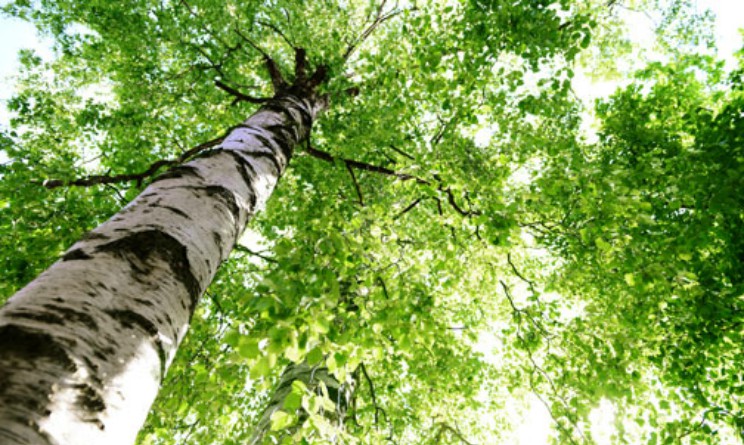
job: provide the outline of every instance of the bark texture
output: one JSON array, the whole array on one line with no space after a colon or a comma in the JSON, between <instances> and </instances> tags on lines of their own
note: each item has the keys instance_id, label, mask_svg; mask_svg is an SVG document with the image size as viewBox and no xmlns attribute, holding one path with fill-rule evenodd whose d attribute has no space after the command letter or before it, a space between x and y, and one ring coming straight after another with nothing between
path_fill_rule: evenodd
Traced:
<instances>
[{"instance_id":1,"label":"bark texture","mask_svg":"<svg viewBox=\"0 0 744 445\"><path fill-rule=\"evenodd\" d=\"M312 122L325 103L310 91L279 94L233 131L218 148L159 177L128 206L71 247L58 262L10 299L0 310L0 443L8 445L108 445L133 443L158 390L158 386L187 329L194 308L221 262L225 260L252 215L263 207L291 157L293 147L308 136Z\"/></svg>"}]
</instances>

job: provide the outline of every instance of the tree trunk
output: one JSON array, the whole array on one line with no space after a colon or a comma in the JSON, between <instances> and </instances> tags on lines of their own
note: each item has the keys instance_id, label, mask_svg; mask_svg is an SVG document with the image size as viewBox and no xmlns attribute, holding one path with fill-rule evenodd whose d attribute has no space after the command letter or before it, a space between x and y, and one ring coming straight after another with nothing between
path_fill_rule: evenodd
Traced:
<instances>
[{"instance_id":1,"label":"tree trunk","mask_svg":"<svg viewBox=\"0 0 744 445\"><path fill-rule=\"evenodd\" d=\"M72 445L131 444L143 423L163 377L185 333L196 304L253 214L263 207L291 157L293 147L308 136L313 121L326 102L310 90L301 88L278 94L229 135L219 148L160 176L129 205L71 247L62 258L8 301L0 310L0 443L9 445L38 444Z\"/></svg>"},{"instance_id":2,"label":"tree trunk","mask_svg":"<svg viewBox=\"0 0 744 445\"><path fill-rule=\"evenodd\" d=\"M281 441L267 442L267 436L270 431L272 415L279 410L286 410L285 401L293 389L293 382L302 382L308 392L322 395L321 383L326 387L328 397L334 405L334 410L324 409L322 413L323 417L340 428L343 424L348 409L351 404L355 389L353 385L342 385L328 370L322 363L315 367L304 362L297 364L292 363L286 367L273 394L261 416L248 445L261 445L265 443L277 443ZM295 424L279 432L283 436L292 435L300 428L309 415L301 406L289 414L296 414L297 420Z\"/></svg>"}]
</instances>

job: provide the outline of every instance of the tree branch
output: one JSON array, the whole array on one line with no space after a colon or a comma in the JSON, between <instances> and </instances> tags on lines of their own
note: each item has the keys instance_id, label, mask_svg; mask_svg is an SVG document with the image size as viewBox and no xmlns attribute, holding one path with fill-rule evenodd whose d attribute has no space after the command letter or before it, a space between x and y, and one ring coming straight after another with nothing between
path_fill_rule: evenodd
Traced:
<instances>
[{"instance_id":1,"label":"tree branch","mask_svg":"<svg viewBox=\"0 0 744 445\"><path fill-rule=\"evenodd\" d=\"M386 411L378 405L374 385L367 371L366 366L361 362L359 366L368 384L373 404L375 408L374 418L376 427L379 429L379 413L382 413L384 417L386 422L389 423L388 417Z\"/></svg>"},{"instance_id":2,"label":"tree branch","mask_svg":"<svg viewBox=\"0 0 744 445\"><path fill-rule=\"evenodd\" d=\"M415 207L421 202L422 198L418 198L415 200L403 210L393 217L393 221L399 218L411 210Z\"/></svg>"},{"instance_id":3,"label":"tree branch","mask_svg":"<svg viewBox=\"0 0 744 445\"><path fill-rule=\"evenodd\" d=\"M523 281L528 284L529 287L532 292L535 293L535 289L534 282L528 279L521 274L516 267L511 258L511 254L507 251L507 261L515 275L518 277Z\"/></svg>"},{"instance_id":4,"label":"tree branch","mask_svg":"<svg viewBox=\"0 0 744 445\"><path fill-rule=\"evenodd\" d=\"M278 261L275 259L254 251L241 244L237 244L234 246L234 250L252 255L271 263L278 264Z\"/></svg>"},{"instance_id":5,"label":"tree branch","mask_svg":"<svg viewBox=\"0 0 744 445\"><path fill-rule=\"evenodd\" d=\"M445 190L440 187L440 189L446 193L448 202L451 206L453 208L459 213L463 216L468 217L482 214L478 211L469 210L467 211L462 209L456 202L452 191L448 186Z\"/></svg>"},{"instance_id":6,"label":"tree branch","mask_svg":"<svg viewBox=\"0 0 744 445\"><path fill-rule=\"evenodd\" d=\"M384 10L387 0L381 0L381 1L377 9L375 17L371 24L356 38L350 43L342 57L343 61L347 61L358 47L372 34L379 25L401 13L403 10L394 10L387 14L384 14Z\"/></svg>"},{"instance_id":7,"label":"tree branch","mask_svg":"<svg viewBox=\"0 0 744 445\"><path fill-rule=\"evenodd\" d=\"M255 23L267 27L274 31L277 34L288 44L290 48L295 49L297 48L287 36L276 26L269 22L260 20Z\"/></svg>"},{"instance_id":8,"label":"tree branch","mask_svg":"<svg viewBox=\"0 0 744 445\"><path fill-rule=\"evenodd\" d=\"M395 151L405 157L411 160L415 160L415 158L409 154L403 151L395 146L391 144L389 146Z\"/></svg>"},{"instance_id":9,"label":"tree branch","mask_svg":"<svg viewBox=\"0 0 744 445\"><path fill-rule=\"evenodd\" d=\"M96 185L119 183L131 181L136 181L139 187L143 180L154 175L163 167L177 165L182 163L188 159L202 151L215 146L221 143L229 132L224 135L196 146L183 153L175 159L167 160L159 160L151 164L145 171L138 173L134 173L114 175L93 175L68 181L59 179L51 179L43 181L42 185L48 189L52 189L64 186L81 186L86 187Z\"/></svg>"},{"instance_id":10,"label":"tree branch","mask_svg":"<svg viewBox=\"0 0 744 445\"><path fill-rule=\"evenodd\" d=\"M345 165L347 169L354 168L360 170L372 172L394 177L402 181L414 180L417 184L428 185L433 185L430 181L411 175L392 170L384 167L367 163L344 158L338 158L327 152L312 147L308 141L306 145L306 150L309 155L329 163L333 163L337 160L342 161ZM482 213L476 210L465 210L457 204L453 192L449 187L443 189L441 180L438 175L434 175L434 179L440 183L439 190L445 193L447 197L447 201L454 210L464 217L469 217L479 215ZM418 204L419 199L397 216L395 218L400 216ZM436 198L439 212L443 215L440 199Z\"/></svg>"},{"instance_id":11,"label":"tree branch","mask_svg":"<svg viewBox=\"0 0 744 445\"><path fill-rule=\"evenodd\" d=\"M235 26L234 30L236 34L262 55L266 64L275 94L287 88L288 84L285 80L276 62L259 46L245 35Z\"/></svg>"},{"instance_id":12,"label":"tree branch","mask_svg":"<svg viewBox=\"0 0 744 445\"><path fill-rule=\"evenodd\" d=\"M448 431L451 433L458 439L463 443L467 445L474 445L474 444L465 439L458 429L453 427L446 423L440 423L440 428L444 431Z\"/></svg>"},{"instance_id":13,"label":"tree branch","mask_svg":"<svg viewBox=\"0 0 744 445\"><path fill-rule=\"evenodd\" d=\"M421 184L430 184L430 182L420 178L407 174L398 172L384 167L344 158L337 158L327 152L314 148L308 143L306 147L307 153L314 157L329 163L334 163L337 159L345 163L348 167L352 167L357 169L395 177L403 181L412 180Z\"/></svg>"},{"instance_id":14,"label":"tree branch","mask_svg":"<svg viewBox=\"0 0 744 445\"><path fill-rule=\"evenodd\" d=\"M361 189L357 180L353 169L349 163L345 163L347 169L351 177L358 196L359 202L359 204L363 207L364 207L364 203L362 194Z\"/></svg>"},{"instance_id":15,"label":"tree branch","mask_svg":"<svg viewBox=\"0 0 744 445\"><path fill-rule=\"evenodd\" d=\"M233 104L235 104L238 102L243 101L256 104L262 104L267 102L271 99L267 98L260 98L249 96L231 87L220 80L216 80L214 85L231 95L235 97Z\"/></svg>"},{"instance_id":16,"label":"tree branch","mask_svg":"<svg viewBox=\"0 0 744 445\"><path fill-rule=\"evenodd\" d=\"M295 83L304 83L307 79L307 55L305 49L301 48L294 48L295 56Z\"/></svg>"}]
</instances>

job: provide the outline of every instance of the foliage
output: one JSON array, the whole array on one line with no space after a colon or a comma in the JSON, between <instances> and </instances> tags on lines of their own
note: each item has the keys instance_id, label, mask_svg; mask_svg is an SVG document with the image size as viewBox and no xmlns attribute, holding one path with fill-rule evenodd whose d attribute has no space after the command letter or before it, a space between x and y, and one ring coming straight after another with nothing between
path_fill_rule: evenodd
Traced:
<instances>
[{"instance_id":1,"label":"foliage","mask_svg":"<svg viewBox=\"0 0 744 445\"><path fill-rule=\"evenodd\" d=\"M320 414L334 405L297 385L284 413L272 418L272 435L286 443L503 443L520 423L509 411L538 397L551 411L556 443L594 443L589 414L604 400L616 407L613 443L712 443L743 432L741 364L743 279L742 202L744 106L740 73L725 74L717 61L698 48L707 18L694 15L685 1L633 3L629 6L665 8L659 43L668 60L648 64L627 87L587 111L571 93L571 79L589 54L620 54L627 50L615 1L497 2L478 0L386 3L279 0L252 2L198 0L126 2L19 0L4 7L7 13L26 18L54 37L58 58L48 63L24 51L17 95L7 104L15 116L0 141L8 160L1 168L0 207L2 298L6 298L56 259L63 249L135 196L149 176L143 175L157 160L183 158L193 146L217 138L257 108L244 97L270 94L262 51L290 73L296 46L306 49L312 63L329 65L331 109L316 122L308 147L298 147L289 172L206 294L140 438L140 443L238 444L248 440L274 383L288 362L324 363L340 382L356 385L352 418L339 429ZM135 175L131 181L51 188L43 186L91 175L112 176ZM581 137L581 121L593 110L602 128L596 144ZM311 416L293 435L285 434L302 406Z\"/></svg>"}]
</instances>

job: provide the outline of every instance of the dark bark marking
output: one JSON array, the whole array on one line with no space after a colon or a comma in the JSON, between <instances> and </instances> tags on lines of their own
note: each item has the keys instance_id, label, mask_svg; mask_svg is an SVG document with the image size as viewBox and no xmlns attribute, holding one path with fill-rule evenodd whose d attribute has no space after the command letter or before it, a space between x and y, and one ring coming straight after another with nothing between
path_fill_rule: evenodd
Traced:
<instances>
[{"instance_id":1,"label":"dark bark marking","mask_svg":"<svg viewBox=\"0 0 744 445\"><path fill-rule=\"evenodd\" d=\"M12 356L28 362L32 362L44 358L56 363L66 372L73 373L77 370L77 367L63 346L61 346L59 340L49 334L33 330L26 327L22 327L13 325L4 325L0 327L0 349L4 357ZM0 385L0 394L3 394L3 389L4 385Z\"/></svg>"},{"instance_id":2,"label":"dark bark marking","mask_svg":"<svg viewBox=\"0 0 744 445\"><path fill-rule=\"evenodd\" d=\"M72 322L87 326L94 331L98 331L98 324L94 317L87 313L73 309L69 307L51 304L47 304L42 307L48 310L59 314L64 317L65 322Z\"/></svg>"},{"instance_id":3,"label":"dark bark marking","mask_svg":"<svg viewBox=\"0 0 744 445\"><path fill-rule=\"evenodd\" d=\"M272 126L265 129L270 132L275 139L280 139L274 141L260 134L255 135L256 139L261 143L261 145L269 149L277 159L280 155L284 155L285 150L281 145L283 139L277 138L273 131L269 130L269 128L277 127L279 126ZM288 159L285 155L283 161L283 163L286 167Z\"/></svg>"},{"instance_id":4,"label":"dark bark marking","mask_svg":"<svg viewBox=\"0 0 744 445\"><path fill-rule=\"evenodd\" d=\"M297 111L299 111L301 117L301 121L304 128L309 128L312 124L313 120L311 114L307 110L305 107L296 107Z\"/></svg>"},{"instance_id":5,"label":"dark bark marking","mask_svg":"<svg viewBox=\"0 0 744 445\"><path fill-rule=\"evenodd\" d=\"M65 320L60 316L56 314L48 313L44 313L21 311L10 311L5 314L8 317L19 319L27 319L32 320L46 324L53 325L63 325Z\"/></svg>"},{"instance_id":6,"label":"dark bark marking","mask_svg":"<svg viewBox=\"0 0 744 445\"><path fill-rule=\"evenodd\" d=\"M283 104L277 101L275 102L271 102L264 105L261 110L269 111L278 114L282 116L284 121L290 121L294 120L293 117L289 111L287 105Z\"/></svg>"},{"instance_id":7,"label":"dark bark marking","mask_svg":"<svg viewBox=\"0 0 744 445\"><path fill-rule=\"evenodd\" d=\"M93 258L84 251L79 248L70 251L66 253L62 257L62 261L81 260L85 260Z\"/></svg>"},{"instance_id":8,"label":"dark bark marking","mask_svg":"<svg viewBox=\"0 0 744 445\"><path fill-rule=\"evenodd\" d=\"M181 216L187 219L192 219L190 215L183 211L177 208L170 206L159 206L159 208L162 208L168 210Z\"/></svg>"},{"instance_id":9,"label":"dark bark marking","mask_svg":"<svg viewBox=\"0 0 744 445\"><path fill-rule=\"evenodd\" d=\"M148 334L156 337L159 331L155 324L145 317L131 310L128 310L106 310L105 312L118 322L123 326L130 329L135 327L139 327Z\"/></svg>"},{"instance_id":10,"label":"dark bark marking","mask_svg":"<svg viewBox=\"0 0 744 445\"><path fill-rule=\"evenodd\" d=\"M215 231L212 231L212 237L220 252L221 258L223 255L223 249L222 247L223 243L223 239L219 232Z\"/></svg>"},{"instance_id":11,"label":"dark bark marking","mask_svg":"<svg viewBox=\"0 0 744 445\"><path fill-rule=\"evenodd\" d=\"M184 189L194 191L202 191L212 198L216 197L227 207L229 212L232 214L236 221L240 221L240 208L234 194L228 189L219 185L181 185L179 186L171 187L167 188L168 190L173 189ZM200 197L198 193L193 193L197 196Z\"/></svg>"},{"instance_id":12,"label":"dark bark marking","mask_svg":"<svg viewBox=\"0 0 744 445\"><path fill-rule=\"evenodd\" d=\"M155 323L143 316L131 310L108 310L107 313L123 326L129 329L138 327L148 334L155 347L159 357L160 363L161 378L165 375L166 354L162 342L159 337L159 330Z\"/></svg>"},{"instance_id":13,"label":"dark bark marking","mask_svg":"<svg viewBox=\"0 0 744 445\"><path fill-rule=\"evenodd\" d=\"M156 230L148 230L140 232L136 232L106 244L97 247L97 251L110 253L128 261L131 267L137 272L146 275L149 271L149 267L142 268L141 266L147 266L153 256L162 259L168 263L172 272L176 277L186 288L191 300L191 309L193 309L201 293L201 286L192 272L187 253L187 248L172 236L164 232ZM216 187L224 192L228 192L220 187ZM136 260L143 264L138 265Z\"/></svg>"},{"instance_id":14,"label":"dark bark marking","mask_svg":"<svg viewBox=\"0 0 744 445\"><path fill-rule=\"evenodd\" d=\"M236 164L236 168L241 176L245 184L251 189L254 180L256 176L255 170L248 160L235 151L233 150L225 150L224 154L225 153L232 157Z\"/></svg>"},{"instance_id":15,"label":"dark bark marking","mask_svg":"<svg viewBox=\"0 0 744 445\"><path fill-rule=\"evenodd\" d=\"M102 386L104 382L98 376L99 366L95 365L88 357L83 356L82 359L88 369L92 371L88 377L90 379L94 381L97 385Z\"/></svg>"},{"instance_id":16,"label":"dark bark marking","mask_svg":"<svg viewBox=\"0 0 744 445\"><path fill-rule=\"evenodd\" d=\"M284 134L289 131L286 125L272 125L265 128L272 134L285 159L285 163L288 163L292 156L293 146L297 141L291 141L298 138Z\"/></svg>"},{"instance_id":17,"label":"dark bark marking","mask_svg":"<svg viewBox=\"0 0 744 445\"><path fill-rule=\"evenodd\" d=\"M88 412L95 413L105 411L106 405L99 391L94 388L90 385L86 383L73 385L73 388L79 392L78 396L76 399L77 404L84 410Z\"/></svg>"},{"instance_id":18,"label":"dark bark marking","mask_svg":"<svg viewBox=\"0 0 744 445\"><path fill-rule=\"evenodd\" d=\"M109 289L108 285L101 281L97 281L95 284L95 287L98 287L105 290L109 290Z\"/></svg>"},{"instance_id":19,"label":"dark bark marking","mask_svg":"<svg viewBox=\"0 0 744 445\"><path fill-rule=\"evenodd\" d=\"M138 298L134 298L133 300L138 303L145 306L150 307L154 306L154 304L152 301L145 299Z\"/></svg>"},{"instance_id":20,"label":"dark bark marking","mask_svg":"<svg viewBox=\"0 0 744 445\"><path fill-rule=\"evenodd\" d=\"M203 176L199 173L198 168L190 165L182 165L180 166L174 167L155 178L152 182L155 182L168 179L172 179L188 177L195 177L203 180Z\"/></svg>"},{"instance_id":21,"label":"dark bark marking","mask_svg":"<svg viewBox=\"0 0 744 445\"><path fill-rule=\"evenodd\" d=\"M89 231L81 237L81 240L106 240L110 238L108 236L97 232L91 231Z\"/></svg>"},{"instance_id":22,"label":"dark bark marking","mask_svg":"<svg viewBox=\"0 0 744 445\"><path fill-rule=\"evenodd\" d=\"M240 221L240 208L234 195L231 191L222 186L211 185L201 188L211 197L218 198L230 211L236 221Z\"/></svg>"},{"instance_id":23,"label":"dark bark marking","mask_svg":"<svg viewBox=\"0 0 744 445\"><path fill-rule=\"evenodd\" d=\"M197 157L194 159L204 159L209 158L224 152L225 150L220 147L221 148L216 148L208 150L203 152ZM243 127L247 128L251 127L245 126Z\"/></svg>"},{"instance_id":24,"label":"dark bark marking","mask_svg":"<svg viewBox=\"0 0 744 445\"><path fill-rule=\"evenodd\" d=\"M257 158L267 159L271 163L275 170L275 174L278 176L282 174L283 169L275 154L271 153L261 152L252 152L244 151L244 153L252 157Z\"/></svg>"}]
</instances>

